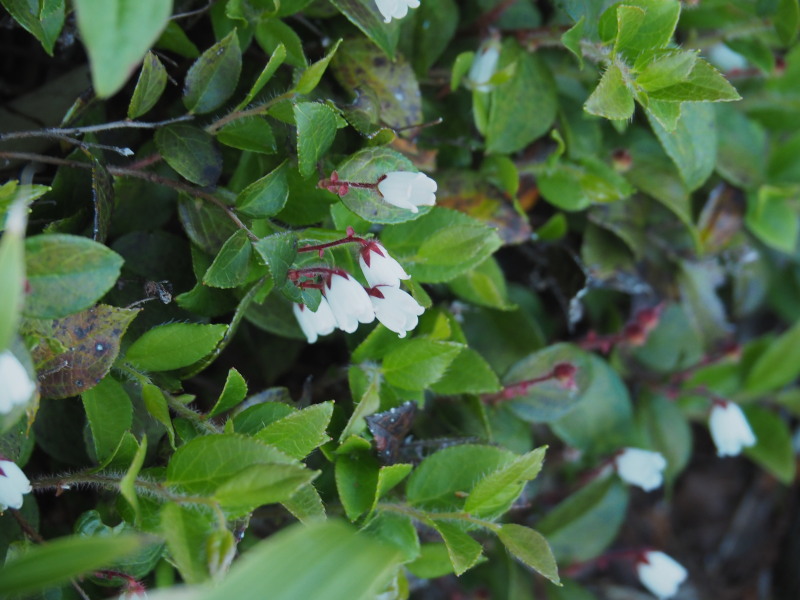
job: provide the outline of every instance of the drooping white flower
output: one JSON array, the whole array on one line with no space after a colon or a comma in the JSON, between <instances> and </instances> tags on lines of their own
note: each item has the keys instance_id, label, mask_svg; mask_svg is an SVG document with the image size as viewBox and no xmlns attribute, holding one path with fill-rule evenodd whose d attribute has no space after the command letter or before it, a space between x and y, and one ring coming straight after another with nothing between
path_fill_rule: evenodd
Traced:
<instances>
[{"instance_id":1,"label":"drooping white flower","mask_svg":"<svg viewBox=\"0 0 800 600\"><path fill-rule=\"evenodd\" d=\"M371 288L379 285L400 286L400 280L406 280L410 278L401 265L393 258L389 254L383 246L379 242L370 241L360 250L359 261L363 273Z\"/></svg>"},{"instance_id":2,"label":"drooping white flower","mask_svg":"<svg viewBox=\"0 0 800 600\"><path fill-rule=\"evenodd\" d=\"M406 16L409 8L417 8L420 4L420 0L375 0L378 8L381 14L384 18L384 23L389 23L393 18L400 19Z\"/></svg>"},{"instance_id":3,"label":"drooping white flower","mask_svg":"<svg viewBox=\"0 0 800 600\"><path fill-rule=\"evenodd\" d=\"M709 425L712 438L716 446L718 457L739 455L743 448L753 446L756 442L756 438L741 408L735 403L724 401L715 401L710 414Z\"/></svg>"},{"instance_id":4,"label":"drooping white flower","mask_svg":"<svg viewBox=\"0 0 800 600\"><path fill-rule=\"evenodd\" d=\"M496 71L500 55L500 45L498 40L494 39L489 39L479 49L474 58L467 78L472 82L476 90L484 92L489 91L492 86L487 84Z\"/></svg>"},{"instance_id":5,"label":"drooping white flower","mask_svg":"<svg viewBox=\"0 0 800 600\"><path fill-rule=\"evenodd\" d=\"M28 479L20 468L13 462L2 459L0 462L0 512L4 511L8 507L16 509L20 508L23 503L23 496L31 491L32 488Z\"/></svg>"},{"instance_id":6,"label":"drooping white flower","mask_svg":"<svg viewBox=\"0 0 800 600\"><path fill-rule=\"evenodd\" d=\"M333 274L322 292L327 300L338 327L349 334L357 330L358 322L367 323L374 321L375 315L369 295L360 283L346 274Z\"/></svg>"},{"instance_id":7,"label":"drooping white flower","mask_svg":"<svg viewBox=\"0 0 800 600\"><path fill-rule=\"evenodd\" d=\"M387 328L397 333L401 338L405 337L406 333L414 329L418 323L418 317L424 312L424 308L416 302L413 297L398 287L390 286L381 286L374 289L369 297L378 320Z\"/></svg>"},{"instance_id":8,"label":"drooping white flower","mask_svg":"<svg viewBox=\"0 0 800 600\"><path fill-rule=\"evenodd\" d=\"M414 213L418 212L418 206L433 206L435 202L435 193L438 187L434 180L422 173L396 171L388 173L378 184L378 189L384 200L390 204L402 208L410 210Z\"/></svg>"},{"instance_id":9,"label":"drooping white flower","mask_svg":"<svg viewBox=\"0 0 800 600\"><path fill-rule=\"evenodd\" d=\"M635 448L626 448L613 459L620 478L629 484L638 486L648 492L661 486L663 482L663 470L667 467L667 462L661 453Z\"/></svg>"},{"instance_id":10,"label":"drooping white flower","mask_svg":"<svg viewBox=\"0 0 800 600\"><path fill-rule=\"evenodd\" d=\"M299 324L309 343L315 343L319 336L331 334L336 327L336 320L326 299L323 297L317 310L313 311L306 306L294 303L293 310Z\"/></svg>"},{"instance_id":11,"label":"drooping white flower","mask_svg":"<svg viewBox=\"0 0 800 600\"><path fill-rule=\"evenodd\" d=\"M28 402L36 389L36 385L24 367L11 351L7 350L0 353L0 414L8 414L14 407Z\"/></svg>"},{"instance_id":12,"label":"drooping white flower","mask_svg":"<svg viewBox=\"0 0 800 600\"><path fill-rule=\"evenodd\" d=\"M638 575L643 585L655 596L661 600L669 598L675 595L680 585L686 580L688 573L684 567L665 553L658 551L649 551L644 553L636 566Z\"/></svg>"}]
</instances>

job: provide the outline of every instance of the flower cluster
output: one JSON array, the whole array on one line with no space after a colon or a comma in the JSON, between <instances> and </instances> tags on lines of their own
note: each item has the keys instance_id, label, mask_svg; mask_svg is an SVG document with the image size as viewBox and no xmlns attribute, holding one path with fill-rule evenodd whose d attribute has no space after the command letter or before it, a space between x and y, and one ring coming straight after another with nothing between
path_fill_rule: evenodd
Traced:
<instances>
[{"instance_id":1,"label":"flower cluster","mask_svg":"<svg viewBox=\"0 0 800 600\"><path fill-rule=\"evenodd\" d=\"M661 453L635 448L625 448L614 457L614 465L621 479L627 483L640 487L646 491L651 491L661 486L663 482L663 472L667 465L666 460Z\"/></svg>"},{"instance_id":2,"label":"flower cluster","mask_svg":"<svg viewBox=\"0 0 800 600\"><path fill-rule=\"evenodd\" d=\"M424 309L407 293L400 289L400 281L411 278L402 267L379 242L355 238L350 231L345 241L356 241L361 243L359 262L362 272L370 287L365 288L347 272L340 269L313 268L306 272L317 274L324 273L324 282L320 287L323 294L318 308L314 311L305 305L294 304L294 313L309 343L313 343L322 335L327 335L337 328L349 333L355 332L359 323L370 323L376 318L386 327L404 338L407 332L415 328ZM294 277L304 276L303 270L297 270Z\"/></svg>"},{"instance_id":3,"label":"flower cluster","mask_svg":"<svg viewBox=\"0 0 800 600\"><path fill-rule=\"evenodd\" d=\"M15 509L19 509L23 503L23 495L30 493L32 488L29 481L21 469L15 463L5 459L0 456L0 513L9 507Z\"/></svg>"},{"instance_id":4,"label":"flower cluster","mask_svg":"<svg viewBox=\"0 0 800 600\"><path fill-rule=\"evenodd\" d=\"M405 17L409 8L416 8L420 6L420 0L376 0L376 4L383 18L385 23L389 23L393 19L400 19Z\"/></svg>"},{"instance_id":5,"label":"flower cluster","mask_svg":"<svg viewBox=\"0 0 800 600\"><path fill-rule=\"evenodd\" d=\"M665 553L658 551L647 551L642 554L636 565L638 575L643 585L655 596L661 600L669 598L675 595L680 585L686 580L688 573L684 567Z\"/></svg>"},{"instance_id":6,"label":"flower cluster","mask_svg":"<svg viewBox=\"0 0 800 600\"><path fill-rule=\"evenodd\" d=\"M0 353L0 382L4 383L0 389L0 414L6 414L10 412L17 406L28 402L36 389L36 385L24 367L11 351L7 350Z\"/></svg>"}]
</instances>

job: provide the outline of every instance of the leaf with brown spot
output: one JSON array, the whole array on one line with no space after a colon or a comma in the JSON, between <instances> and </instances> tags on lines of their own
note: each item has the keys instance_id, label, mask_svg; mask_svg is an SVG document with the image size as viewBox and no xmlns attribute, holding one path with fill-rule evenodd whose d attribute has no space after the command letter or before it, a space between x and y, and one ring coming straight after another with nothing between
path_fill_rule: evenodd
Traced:
<instances>
[{"instance_id":1,"label":"leaf with brown spot","mask_svg":"<svg viewBox=\"0 0 800 600\"><path fill-rule=\"evenodd\" d=\"M61 399L79 394L95 386L109 371L119 352L121 338L140 309L126 309L101 304L86 310L55 320L29 319L23 324L22 333L28 338L35 338L37 342L31 353L39 376L40 393L43 398Z\"/></svg>"},{"instance_id":2,"label":"leaf with brown spot","mask_svg":"<svg viewBox=\"0 0 800 600\"><path fill-rule=\"evenodd\" d=\"M530 239L531 227L527 219L517 211L508 195L485 181L476 173L459 172L437 175L437 205L455 209L496 228L505 245L525 242Z\"/></svg>"}]
</instances>

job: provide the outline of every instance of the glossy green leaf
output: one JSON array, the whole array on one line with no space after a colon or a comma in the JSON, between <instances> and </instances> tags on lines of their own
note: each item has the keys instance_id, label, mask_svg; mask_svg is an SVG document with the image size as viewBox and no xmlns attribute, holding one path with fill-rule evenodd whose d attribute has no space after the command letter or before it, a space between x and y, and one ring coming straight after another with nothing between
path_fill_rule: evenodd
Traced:
<instances>
[{"instance_id":1,"label":"glossy green leaf","mask_svg":"<svg viewBox=\"0 0 800 600\"><path fill-rule=\"evenodd\" d=\"M498 537L507 550L527 566L537 571L555 584L560 583L556 561L546 539L539 533L533 529L512 523L508 523L501 526L497 532Z\"/></svg>"},{"instance_id":2,"label":"glossy green leaf","mask_svg":"<svg viewBox=\"0 0 800 600\"><path fill-rule=\"evenodd\" d=\"M309 484L319 473L311 471L298 464L252 464L238 472L218 487L214 493L213 498L226 510L235 515L241 515L251 512L256 508L264 505L287 501L302 485Z\"/></svg>"},{"instance_id":3,"label":"glossy green leaf","mask_svg":"<svg viewBox=\"0 0 800 600\"><path fill-rule=\"evenodd\" d=\"M264 262L268 266L273 279L278 286L282 286L286 280L288 271L295 259L297 252L297 237L291 232L283 232L268 236L254 243L253 247Z\"/></svg>"},{"instance_id":4,"label":"glossy green leaf","mask_svg":"<svg viewBox=\"0 0 800 600\"><path fill-rule=\"evenodd\" d=\"M209 186L216 183L222 173L222 157L213 137L195 126L184 124L174 124L158 129L155 134L154 139L159 152L167 163L171 167L187 180L202 186Z\"/></svg>"},{"instance_id":5,"label":"glossy green leaf","mask_svg":"<svg viewBox=\"0 0 800 600\"><path fill-rule=\"evenodd\" d=\"M244 377L235 368L231 368L228 373L223 390L214 406L209 413L209 417L214 417L227 411L232 409L244 400L247 394L248 387Z\"/></svg>"},{"instance_id":6,"label":"glossy green leaf","mask_svg":"<svg viewBox=\"0 0 800 600\"><path fill-rule=\"evenodd\" d=\"M216 135L216 139L223 144L238 149L265 154L274 154L277 149L275 137L269 124L265 118L260 116L252 116L234 120L221 128Z\"/></svg>"},{"instance_id":7,"label":"glossy green leaf","mask_svg":"<svg viewBox=\"0 0 800 600\"><path fill-rule=\"evenodd\" d=\"M333 413L333 402L324 402L293 413L268 425L256 434L255 437L281 450L293 458L303 459L313 450L331 438L325 433Z\"/></svg>"},{"instance_id":8,"label":"glossy green leaf","mask_svg":"<svg viewBox=\"0 0 800 600\"><path fill-rule=\"evenodd\" d=\"M160 532L166 542L171 559L177 567L184 581L190 584L201 583L209 578L207 550L207 541L215 530L215 516L209 511L193 509L185 505L174 503L166 503L160 511Z\"/></svg>"},{"instance_id":9,"label":"glossy green leaf","mask_svg":"<svg viewBox=\"0 0 800 600\"><path fill-rule=\"evenodd\" d=\"M166 88L167 78L166 70L161 62L155 54L148 52L144 58L140 74L129 105L127 113L129 119L135 119L149 111L156 103Z\"/></svg>"},{"instance_id":10,"label":"glossy green leaf","mask_svg":"<svg viewBox=\"0 0 800 600\"><path fill-rule=\"evenodd\" d=\"M440 379L462 349L461 344L423 339L413 339L387 354L383 361L383 372L387 382L400 388L411 390L424 390Z\"/></svg>"},{"instance_id":11,"label":"glossy green leaf","mask_svg":"<svg viewBox=\"0 0 800 600\"><path fill-rule=\"evenodd\" d=\"M247 233L243 230L239 229L226 241L203 277L203 284L217 288L231 288L239 286L246 281L250 269L252 253L252 245Z\"/></svg>"},{"instance_id":12,"label":"glossy green leaf","mask_svg":"<svg viewBox=\"0 0 800 600\"><path fill-rule=\"evenodd\" d=\"M193 64L187 73L184 84L183 97L184 104L190 112L201 114L211 112L223 104L233 93L238 82L242 66L242 58L236 33L232 31L223 39L206 50Z\"/></svg>"},{"instance_id":13,"label":"glossy green leaf","mask_svg":"<svg viewBox=\"0 0 800 600\"><path fill-rule=\"evenodd\" d=\"M248 186L238 196L236 202L237 209L243 213L256 218L270 217L276 215L286 204L289 194L289 188L287 179L288 163L283 162L271 172Z\"/></svg>"},{"instance_id":14,"label":"glossy green leaf","mask_svg":"<svg viewBox=\"0 0 800 600\"><path fill-rule=\"evenodd\" d=\"M213 351L222 338L227 328L226 324L210 325L186 323L171 323L152 328L139 337L127 350L125 358L138 368L148 371L166 371L188 366L198 361Z\"/></svg>"},{"instance_id":15,"label":"glossy green leaf","mask_svg":"<svg viewBox=\"0 0 800 600\"><path fill-rule=\"evenodd\" d=\"M337 125L335 113L327 105L310 102L302 102L294 105L293 112L297 128L297 142L298 164L301 175L305 177L310 175L316 170L318 161L330 147L333 142L336 133Z\"/></svg>"},{"instance_id":16,"label":"glossy green leaf","mask_svg":"<svg viewBox=\"0 0 800 600\"><path fill-rule=\"evenodd\" d=\"M27 281L30 289L24 308L25 316L41 318L58 318L87 308L98 301L114 284L119 276L123 260L119 255L103 245L83 237L61 234L50 234L28 238L25 243Z\"/></svg>"},{"instance_id":17,"label":"glossy green leaf","mask_svg":"<svg viewBox=\"0 0 800 600\"><path fill-rule=\"evenodd\" d=\"M335 464L335 474L336 488L347 518L353 521L373 507L377 490L379 466L377 460L371 451L357 451L337 457Z\"/></svg>"},{"instance_id":18,"label":"glossy green leaf","mask_svg":"<svg viewBox=\"0 0 800 600\"><path fill-rule=\"evenodd\" d=\"M303 69L307 63L303 50L302 41L294 30L280 19L265 19L256 24L255 37L259 44L268 55L280 55L280 48L284 48L286 62L291 65Z\"/></svg>"},{"instance_id":19,"label":"glossy green leaf","mask_svg":"<svg viewBox=\"0 0 800 600\"><path fill-rule=\"evenodd\" d=\"M286 60L287 54L285 46L279 44L271 54L269 60L249 91L241 103L237 107L238 111L250 104L269 81L283 62Z\"/></svg>"},{"instance_id":20,"label":"glossy green leaf","mask_svg":"<svg viewBox=\"0 0 800 600\"><path fill-rule=\"evenodd\" d=\"M167 23L172 10L172 0L74 0L78 27L90 60L93 84L98 97L105 98L111 96L120 89L151 46L159 37Z\"/></svg>"},{"instance_id":21,"label":"glossy green leaf","mask_svg":"<svg viewBox=\"0 0 800 600\"><path fill-rule=\"evenodd\" d=\"M120 383L108 375L97 385L82 394L82 399L88 422L91 430L94 447L98 462L102 462L112 456L116 450L123 435L132 426L133 409L130 398Z\"/></svg>"},{"instance_id":22,"label":"glossy green leaf","mask_svg":"<svg viewBox=\"0 0 800 600\"><path fill-rule=\"evenodd\" d=\"M331 47L323 58L309 66L300 77L294 88L295 92L301 94L309 94L317 87L330 62L333 58L342 41L341 38Z\"/></svg>"},{"instance_id":23,"label":"glossy green leaf","mask_svg":"<svg viewBox=\"0 0 800 600\"><path fill-rule=\"evenodd\" d=\"M543 446L518 458L486 476L477 483L469 494L464 507L465 511L475 516L495 514L504 510L515 498L521 491L524 484L537 476L542 467L547 446Z\"/></svg>"}]
</instances>

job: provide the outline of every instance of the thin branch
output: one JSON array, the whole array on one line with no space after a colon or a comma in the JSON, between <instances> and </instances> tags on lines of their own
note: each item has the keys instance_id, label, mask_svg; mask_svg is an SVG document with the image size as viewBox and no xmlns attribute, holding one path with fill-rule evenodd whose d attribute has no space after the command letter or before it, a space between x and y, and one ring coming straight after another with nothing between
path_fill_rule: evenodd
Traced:
<instances>
[{"instance_id":1,"label":"thin branch","mask_svg":"<svg viewBox=\"0 0 800 600\"><path fill-rule=\"evenodd\" d=\"M108 130L129 128L142 129L154 129L171 124L192 120L194 119L194 115L182 115L184 116L157 122L146 122L127 120L118 121L90 126L70 128L47 128L39 130L21 131L17 131L0 134L0 141L33 137L62 136L78 135Z\"/></svg>"},{"instance_id":2,"label":"thin branch","mask_svg":"<svg viewBox=\"0 0 800 600\"><path fill-rule=\"evenodd\" d=\"M273 106L281 101L290 99L295 96L295 92L290 91L280 95L265 103L240 111L234 111L212 123L205 128L206 132L212 134L230 122L243 118L263 114Z\"/></svg>"},{"instance_id":3,"label":"thin branch","mask_svg":"<svg viewBox=\"0 0 800 600\"><path fill-rule=\"evenodd\" d=\"M206 6L194 10L176 14L171 16L169 20L175 20L187 18L201 14L207 11L215 4L216 0L209 0Z\"/></svg>"}]
</instances>

